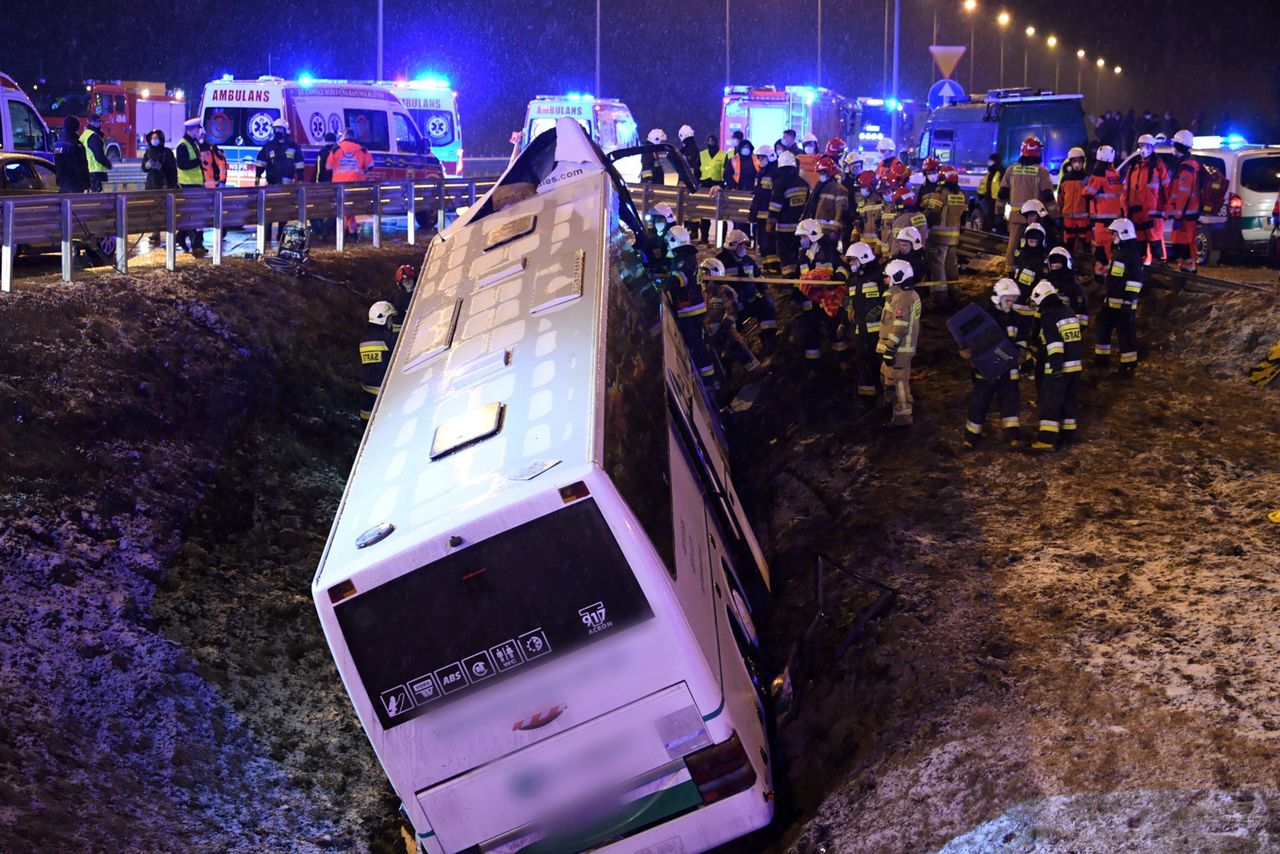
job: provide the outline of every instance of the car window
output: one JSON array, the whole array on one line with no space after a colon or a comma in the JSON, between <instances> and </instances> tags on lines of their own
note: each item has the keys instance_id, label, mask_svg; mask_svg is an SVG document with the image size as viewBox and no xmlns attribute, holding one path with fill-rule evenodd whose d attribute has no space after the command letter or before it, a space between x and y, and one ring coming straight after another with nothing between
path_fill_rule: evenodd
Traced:
<instances>
[{"instance_id":1,"label":"car window","mask_svg":"<svg viewBox=\"0 0 1280 854\"><path fill-rule=\"evenodd\" d=\"M1193 155L1196 160L1205 166L1211 167L1219 171L1222 175L1227 175L1228 171L1224 159L1217 157L1202 155Z\"/></svg>"},{"instance_id":2,"label":"car window","mask_svg":"<svg viewBox=\"0 0 1280 854\"><path fill-rule=\"evenodd\" d=\"M42 121L36 113L24 103L14 100L8 100L9 117L13 132L13 147L18 150L33 151L42 151L48 148L47 132Z\"/></svg>"},{"instance_id":3,"label":"car window","mask_svg":"<svg viewBox=\"0 0 1280 854\"><path fill-rule=\"evenodd\" d=\"M409 117L401 113L394 113L393 118L397 151L407 153L420 153L421 147L419 134Z\"/></svg>"},{"instance_id":4,"label":"car window","mask_svg":"<svg viewBox=\"0 0 1280 854\"><path fill-rule=\"evenodd\" d=\"M10 190L38 190L43 189L33 169L27 161L8 161L3 164L5 183Z\"/></svg>"},{"instance_id":5,"label":"car window","mask_svg":"<svg viewBox=\"0 0 1280 854\"><path fill-rule=\"evenodd\" d=\"M57 191L56 174L54 168L43 161L33 161L32 165L40 181L41 189L45 189L51 191Z\"/></svg>"},{"instance_id":6,"label":"car window","mask_svg":"<svg viewBox=\"0 0 1280 854\"><path fill-rule=\"evenodd\" d=\"M1275 193L1280 192L1280 155L1269 156L1244 159L1241 166L1240 183L1244 188L1254 192L1265 193Z\"/></svg>"},{"instance_id":7,"label":"car window","mask_svg":"<svg viewBox=\"0 0 1280 854\"><path fill-rule=\"evenodd\" d=\"M344 109L345 126L354 129L356 141L371 151L391 151L387 113L380 109Z\"/></svg>"}]
</instances>

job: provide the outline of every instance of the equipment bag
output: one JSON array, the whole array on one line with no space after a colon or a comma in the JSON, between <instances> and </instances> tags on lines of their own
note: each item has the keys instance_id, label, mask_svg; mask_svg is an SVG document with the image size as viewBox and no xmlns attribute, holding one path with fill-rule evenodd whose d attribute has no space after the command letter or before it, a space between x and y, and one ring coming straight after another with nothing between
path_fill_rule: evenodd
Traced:
<instances>
[{"instance_id":1,"label":"equipment bag","mask_svg":"<svg viewBox=\"0 0 1280 854\"><path fill-rule=\"evenodd\" d=\"M1005 331L980 304L970 303L947 320L947 327L960 347L971 352L971 364L983 377L994 380L1019 363L1018 347L1010 341Z\"/></svg>"}]
</instances>

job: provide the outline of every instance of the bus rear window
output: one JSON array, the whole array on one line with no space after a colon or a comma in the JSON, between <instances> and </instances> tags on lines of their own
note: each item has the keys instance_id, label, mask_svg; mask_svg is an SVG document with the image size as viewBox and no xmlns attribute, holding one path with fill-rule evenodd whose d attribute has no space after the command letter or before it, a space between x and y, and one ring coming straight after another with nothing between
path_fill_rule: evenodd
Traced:
<instances>
[{"instance_id":1,"label":"bus rear window","mask_svg":"<svg viewBox=\"0 0 1280 854\"><path fill-rule=\"evenodd\" d=\"M203 119L208 141L220 145L264 145L272 139L273 133L272 123L281 116L279 109L260 107L210 107L205 110Z\"/></svg>"},{"instance_id":2,"label":"bus rear window","mask_svg":"<svg viewBox=\"0 0 1280 854\"><path fill-rule=\"evenodd\" d=\"M584 500L497 535L338 604L334 612L362 682L384 728L390 728L651 618L651 609L594 500Z\"/></svg>"}]
</instances>

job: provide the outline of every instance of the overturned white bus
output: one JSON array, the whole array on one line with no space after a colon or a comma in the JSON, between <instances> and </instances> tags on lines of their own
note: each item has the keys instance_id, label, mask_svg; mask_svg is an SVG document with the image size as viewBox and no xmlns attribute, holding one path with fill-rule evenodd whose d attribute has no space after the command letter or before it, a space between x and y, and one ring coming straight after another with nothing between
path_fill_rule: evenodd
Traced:
<instances>
[{"instance_id":1,"label":"overturned white bus","mask_svg":"<svg viewBox=\"0 0 1280 854\"><path fill-rule=\"evenodd\" d=\"M754 668L757 640L750 609L770 583L766 564L734 490L722 436L674 323L667 317L657 337L651 281L629 236L641 223L616 172L575 121L564 118L517 157L494 189L431 245L396 352L354 465L313 585L314 600L341 677L423 852L497 852L583 850L687 852L706 850L769 823L774 808L765 706Z\"/></svg>"}]
</instances>

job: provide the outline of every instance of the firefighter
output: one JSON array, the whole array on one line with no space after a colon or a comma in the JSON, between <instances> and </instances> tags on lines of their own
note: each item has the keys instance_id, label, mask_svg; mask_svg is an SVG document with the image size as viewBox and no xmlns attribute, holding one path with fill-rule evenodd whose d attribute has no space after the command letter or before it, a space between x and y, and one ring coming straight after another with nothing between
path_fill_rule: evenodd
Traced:
<instances>
[{"instance_id":1,"label":"firefighter","mask_svg":"<svg viewBox=\"0 0 1280 854\"><path fill-rule=\"evenodd\" d=\"M690 354L695 369L700 376L709 382L715 373L714 362L706 343L704 319L707 309L706 302L699 283L697 249L691 243L691 235L687 227L675 224L668 231L668 242L671 248L672 262L671 272L666 277L665 285L675 307L677 323Z\"/></svg>"},{"instance_id":2,"label":"firefighter","mask_svg":"<svg viewBox=\"0 0 1280 854\"><path fill-rule=\"evenodd\" d=\"M660 155L651 151L642 152L640 179L641 183L661 185L665 184L665 172ZM659 145L665 143L667 139L664 131L660 128L653 128L645 139L651 145Z\"/></svg>"},{"instance_id":3,"label":"firefighter","mask_svg":"<svg viewBox=\"0 0 1280 854\"><path fill-rule=\"evenodd\" d=\"M776 308L766 286L750 282L742 282L735 285L741 310L741 317L756 319L761 345L761 353L766 358L772 354L776 342L777 330L777 319ZM761 267L748 253L747 236L742 230L733 229L725 236L724 247L716 257L721 263L727 276L757 279L761 274Z\"/></svg>"},{"instance_id":4,"label":"firefighter","mask_svg":"<svg viewBox=\"0 0 1280 854\"><path fill-rule=\"evenodd\" d=\"M780 156L783 150L788 151L797 156L801 154L802 150L796 140L796 131L788 128L782 132L781 137L775 142L774 147Z\"/></svg>"},{"instance_id":5,"label":"firefighter","mask_svg":"<svg viewBox=\"0 0 1280 854\"><path fill-rule=\"evenodd\" d=\"M1085 152L1080 147L1073 147L1068 152L1059 183L1057 196L1059 210L1063 219L1063 243L1070 252L1084 252L1090 248L1090 222L1087 198L1083 195L1084 186L1087 176L1085 170Z\"/></svg>"},{"instance_id":6,"label":"firefighter","mask_svg":"<svg viewBox=\"0 0 1280 854\"><path fill-rule=\"evenodd\" d=\"M175 147L175 161L179 189L190 190L195 188L204 189L204 175L200 157L199 136L202 129L200 118L191 118L184 123L184 134ZM178 246L188 250L195 258L203 257L209 253L203 244L203 229L198 229L177 231L176 238Z\"/></svg>"},{"instance_id":7,"label":"firefighter","mask_svg":"<svg viewBox=\"0 0 1280 854\"><path fill-rule=\"evenodd\" d=\"M1038 199L1029 199L1023 203L1020 209L1027 226L1038 224L1044 229L1046 247L1055 245L1059 242L1055 238L1055 231L1053 221L1048 215L1048 211L1045 205Z\"/></svg>"},{"instance_id":8,"label":"firefighter","mask_svg":"<svg viewBox=\"0 0 1280 854\"><path fill-rule=\"evenodd\" d=\"M85 147L80 140L80 127L78 117L68 116L53 148L55 171L55 178L59 193L85 193L90 185L90 178Z\"/></svg>"},{"instance_id":9,"label":"firefighter","mask_svg":"<svg viewBox=\"0 0 1280 854\"><path fill-rule=\"evenodd\" d=\"M1038 435L1031 447L1036 450L1054 450L1060 439L1065 442L1074 439L1077 428L1077 397L1083 357L1083 347L1080 325L1070 306L1057 292L1050 282L1041 280L1032 291L1032 298L1040 317L1039 339L1044 361L1043 376L1038 393Z\"/></svg>"},{"instance_id":10,"label":"firefighter","mask_svg":"<svg viewBox=\"0 0 1280 854\"><path fill-rule=\"evenodd\" d=\"M329 167L329 157L337 147L337 135L333 132L327 132L324 136L324 144L318 151L313 177L313 181L319 183L332 183L333 170ZM332 231L336 224L334 220L323 218L316 218L311 220L312 234L316 237L332 237Z\"/></svg>"},{"instance_id":11,"label":"firefighter","mask_svg":"<svg viewBox=\"0 0 1280 854\"><path fill-rule=\"evenodd\" d=\"M87 126L80 135L80 141L85 147L90 178L89 192L102 192L107 175L112 166L105 150L103 134L101 128L101 116L94 114L88 117Z\"/></svg>"},{"instance_id":12,"label":"firefighter","mask_svg":"<svg viewBox=\"0 0 1280 854\"><path fill-rule=\"evenodd\" d=\"M883 191L890 203L883 210L881 222L882 240L890 246L899 230L909 225L913 226L920 232L922 239L927 237L928 224L927 219L919 207L919 197L909 184L910 169L900 162L895 165L890 181L891 190ZM923 265L916 272L922 276L926 274Z\"/></svg>"},{"instance_id":13,"label":"firefighter","mask_svg":"<svg viewBox=\"0 0 1280 854\"><path fill-rule=\"evenodd\" d=\"M881 246L879 226L884 210L884 200L880 193L875 173L870 170L863 170L856 178L857 192L851 199L851 230L846 246L860 241L867 243L877 254Z\"/></svg>"},{"instance_id":14,"label":"firefighter","mask_svg":"<svg viewBox=\"0 0 1280 854\"><path fill-rule=\"evenodd\" d=\"M680 141L680 153L684 158L695 181L700 180L700 151L696 141L696 135L694 129L686 123L678 130L678 137Z\"/></svg>"},{"instance_id":15,"label":"firefighter","mask_svg":"<svg viewBox=\"0 0 1280 854\"><path fill-rule=\"evenodd\" d=\"M764 365L758 360L737 328L737 315L740 308L738 291L728 283L714 280L727 275L727 270L719 258L707 258L700 262L699 271L703 277L703 286L707 307L704 318L705 334L708 345L722 359L727 355L740 363L748 373L758 373Z\"/></svg>"},{"instance_id":16,"label":"firefighter","mask_svg":"<svg viewBox=\"0 0 1280 854\"><path fill-rule=\"evenodd\" d=\"M1090 321L1087 290L1076 280L1071 253L1063 247L1055 247L1050 249L1046 257L1046 266L1044 277L1053 284L1060 295L1067 300L1076 314L1082 329L1087 328Z\"/></svg>"},{"instance_id":17,"label":"firefighter","mask_svg":"<svg viewBox=\"0 0 1280 854\"><path fill-rule=\"evenodd\" d=\"M1162 158L1155 154L1155 141L1152 135L1144 134L1138 138L1139 158L1131 166L1125 178L1122 208L1127 218L1132 221L1139 241L1143 243L1145 262L1150 264L1164 261L1164 205L1170 179L1169 173Z\"/></svg>"},{"instance_id":18,"label":"firefighter","mask_svg":"<svg viewBox=\"0 0 1280 854\"><path fill-rule=\"evenodd\" d=\"M822 230L822 253L834 263L838 256L838 244L846 229L849 201L847 192L839 182L839 170L834 160L825 156L818 159L816 166L818 180L806 202L803 217L816 219Z\"/></svg>"},{"instance_id":19,"label":"firefighter","mask_svg":"<svg viewBox=\"0 0 1280 854\"><path fill-rule=\"evenodd\" d=\"M951 305L954 300L951 283L959 279L958 250L961 222L967 210L967 201L959 186L959 175L955 167L940 168L939 176L941 180L931 194L923 197L928 229L929 274L934 281L948 282L944 294L946 304Z\"/></svg>"},{"instance_id":20,"label":"firefighter","mask_svg":"<svg viewBox=\"0 0 1280 854\"><path fill-rule=\"evenodd\" d=\"M998 376L990 377L982 375L975 367L971 371L972 386L963 440L964 447L974 449L979 441L992 400L997 399L1001 416L1002 438L1012 446L1017 446L1020 423L1019 370L1016 362ZM995 283L989 304L984 303L983 307L1015 346L1019 354L1026 352L1025 326L1012 308L1020 294L1019 287L1011 278L1001 278ZM963 349L960 356L968 360L972 354Z\"/></svg>"},{"instance_id":21,"label":"firefighter","mask_svg":"<svg viewBox=\"0 0 1280 854\"><path fill-rule=\"evenodd\" d=\"M398 336L407 315L417 281L417 269L411 265L400 265L395 274L396 287L392 301L395 311L395 315L391 325L392 331Z\"/></svg>"},{"instance_id":22,"label":"firefighter","mask_svg":"<svg viewBox=\"0 0 1280 854\"><path fill-rule=\"evenodd\" d=\"M775 243L775 254L765 259L765 268L780 272L782 276L795 278L799 275L798 258L799 249L795 232L810 193L808 185L799 175L795 156L787 149L779 154L769 209L768 229Z\"/></svg>"},{"instance_id":23,"label":"firefighter","mask_svg":"<svg viewBox=\"0 0 1280 854\"><path fill-rule=\"evenodd\" d=\"M883 136L877 144L877 151L881 159L876 170L877 178L883 181L889 180L893 167L900 162L896 156L896 148L893 140Z\"/></svg>"},{"instance_id":24,"label":"firefighter","mask_svg":"<svg viewBox=\"0 0 1280 854\"><path fill-rule=\"evenodd\" d=\"M978 207L983 216L983 224L986 231L996 231L1001 209L997 203L1000 196L1001 179L1005 171L1000 154L991 154L988 159L988 165L985 173L978 186L976 194Z\"/></svg>"},{"instance_id":25,"label":"firefighter","mask_svg":"<svg viewBox=\"0 0 1280 854\"><path fill-rule=\"evenodd\" d=\"M1095 274L1100 278L1104 276L1111 257L1111 233L1107 228L1113 220L1123 215L1122 208L1123 184L1112 164L1116 155L1112 146L1101 145L1096 152L1094 169L1086 181L1082 192L1089 205L1093 227Z\"/></svg>"},{"instance_id":26,"label":"firefighter","mask_svg":"<svg viewBox=\"0 0 1280 854\"><path fill-rule=\"evenodd\" d=\"M879 334L876 351L881 357L881 375L886 397L892 407L891 426L910 426L912 422L912 410L913 400L910 389L911 364L916 348L920 330L921 302L914 290L913 282L915 274L909 262L897 257L884 267L883 284L886 291L881 316Z\"/></svg>"},{"instance_id":27,"label":"firefighter","mask_svg":"<svg viewBox=\"0 0 1280 854\"><path fill-rule=\"evenodd\" d=\"M1120 372L1122 376L1131 376L1136 370L1138 359L1138 341L1136 323L1138 304L1144 281L1143 257L1146 246L1137 239L1133 223L1126 218L1118 218L1111 223L1113 241L1111 261L1107 268L1105 301L1099 315L1095 338L1095 364L1108 367L1112 350L1111 339L1113 330L1117 333L1120 356Z\"/></svg>"},{"instance_id":28,"label":"firefighter","mask_svg":"<svg viewBox=\"0 0 1280 854\"><path fill-rule=\"evenodd\" d=\"M883 273L872 246L864 242L856 242L846 250L845 257L850 273L847 289L848 297L846 311L850 319L850 331L855 349L855 374L858 399L868 408L873 406L883 387L881 381L881 356L877 351L884 297Z\"/></svg>"},{"instance_id":29,"label":"firefighter","mask_svg":"<svg viewBox=\"0 0 1280 854\"><path fill-rule=\"evenodd\" d=\"M925 251L925 242L918 228L912 225L907 225L899 229L896 235L896 249L891 257L900 258L911 264L913 272L912 285L914 288L926 280L927 273L927 259Z\"/></svg>"},{"instance_id":30,"label":"firefighter","mask_svg":"<svg viewBox=\"0 0 1280 854\"><path fill-rule=\"evenodd\" d=\"M264 177L268 186L290 184L302 180L305 169L305 161L301 146L290 137L287 122L281 117L272 122L273 138L262 147L255 158L255 186L259 184ZM276 240L282 239L287 220L276 223ZM271 240L271 232L268 228L267 239Z\"/></svg>"},{"instance_id":31,"label":"firefighter","mask_svg":"<svg viewBox=\"0 0 1280 854\"><path fill-rule=\"evenodd\" d=\"M370 419L387 370L396 341L396 337L391 328L391 320L396 316L396 308L388 301L378 301L371 306L368 313L368 321L364 335L359 347L361 366L361 385L363 397L363 404L359 412L360 418L366 422Z\"/></svg>"},{"instance_id":32,"label":"firefighter","mask_svg":"<svg viewBox=\"0 0 1280 854\"><path fill-rule=\"evenodd\" d=\"M1021 146L1019 160L1007 169L1001 179L998 195L1000 199L1008 202L1012 208L1009 221L1009 237L1005 258L1006 271L1012 271L1015 254L1020 244L1022 233L1027 223L1021 211L1022 204L1030 199L1038 199L1045 204L1051 215L1056 215L1056 203L1052 179L1049 172L1042 164L1042 145L1035 136L1025 138Z\"/></svg>"},{"instance_id":33,"label":"firefighter","mask_svg":"<svg viewBox=\"0 0 1280 854\"><path fill-rule=\"evenodd\" d=\"M718 135L710 134L706 138L706 146L700 154L700 186L707 189L713 197L724 183L727 153L720 148ZM711 219L700 219L697 223L697 235L699 242L706 244L710 241L711 231Z\"/></svg>"},{"instance_id":34,"label":"firefighter","mask_svg":"<svg viewBox=\"0 0 1280 854\"><path fill-rule=\"evenodd\" d=\"M1031 294L1035 284L1043 278L1047 254L1044 228L1038 224L1034 223L1024 229L1023 244L1015 256L1012 277L1020 289L1020 295L1014 306L1015 311L1021 316L1029 320L1034 314L1034 307L1031 300Z\"/></svg>"},{"instance_id":35,"label":"firefighter","mask_svg":"<svg viewBox=\"0 0 1280 854\"><path fill-rule=\"evenodd\" d=\"M804 359L811 363L821 359L821 342L824 335L831 343L831 350L842 360L848 348L842 327L847 327L844 305L846 290L844 271L837 275L838 260L834 245L825 240L825 233L820 221L806 217L797 226L801 280L792 293L801 310L800 324L804 341Z\"/></svg>"},{"instance_id":36,"label":"firefighter","mask_svg":"<svg viewBox=\"0 0 1280 854\"><path fill-rule=\"evenodd\" d=\"M923 200L937 191L940 180L941 164L937 157L929 156L923 162L921 167L924 179L922 184L917 190L918 197Z\"/></svg>"},{"instance_id":37,"label":"firefighter","mask_svg":"<svg viewBox=\"0 0 1280 854\"><path fill-rule=\"evenodd\" d=\"M777 170L776 155L772 146L765 143L757 153L757 158L760 164L760 171L749 210L751 221L750 233L755 242L757 250L763 255L773 254L771 235L766 235L766 228L775 175Z\"/></svg>"},{"instance_id":38,"label":"firefighter","mask_svg":"<svg viewBox=\"0 0 1280 854\"><path fill-rule=\"evenodd\" d=\"M818 175L816 167L821 155L818 150L818 139L813 133L806 133L801 140L802 153L796 156L800 174L812 189L816 187Z\"/></svg>"},{"instance_id":39,"label":"firefighter","mask_svg":"<svg viewBox=\"0 0 1280 854\"><path fill-rule=\"evenodd\" d=\"M1168 251L1169 262L1176 262L1181 271L1194 274L1197 268L1197 253L1195 247L1195 237L1201 205L1202 166L1190 154L1194 136L1187 130L1179 130L1173 137L1174 148L1177 161L1170 176L1165 206L1165 217L1174 221Z\"/></svg>"},{"instance_id":40,"label":"firefighter","mask_svg":"<svg viewBox=\"0 0 1280 854\"><path fill-rule=\"evenodd\" d=\"M830 158L839 165L844 158L847 146L844 139L840 137L834 137L828 140L823 156Z\"/></svg>"},{"instance_id":41,"label":"firefighter","mask_svg":"<svg viewBox=\"0 0 1280 854\"><path fill-rule=\"evenodd\" d=\"M336 183L359 182L368 180L368 174L373 165L373 158L365 148L356 140L356 134L353 128L347 127L343 133L343 139L329 156L327 164L332 173L332 181ZM345 216L344 227L347 239L354 241L358 237L356 216Z\"/></svg>"}]
</instances>

